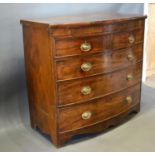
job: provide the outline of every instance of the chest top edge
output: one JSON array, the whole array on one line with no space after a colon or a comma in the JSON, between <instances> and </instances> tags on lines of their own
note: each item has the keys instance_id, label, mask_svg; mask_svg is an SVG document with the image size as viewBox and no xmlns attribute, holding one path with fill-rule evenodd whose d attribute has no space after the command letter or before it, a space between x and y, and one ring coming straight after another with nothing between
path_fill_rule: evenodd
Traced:
<instances>
[{"instance_id":1,"label":"chest top edge","mask_svg":"<svg viewBox=\"0 0 155 155\"><path fill-rule=\"evenodd\" d=\"M72 27L87 26L99 24L108 24L120 22L132 20L135 20L144 19L148 17L145 15L140 15L128 14L112 13L108 13L100 12L102 13L84 14L73 16L56 17L40 19L24 19L20 20L20 23L24 25L42 25L50 27Z\"/></svg>"}]
</instances>

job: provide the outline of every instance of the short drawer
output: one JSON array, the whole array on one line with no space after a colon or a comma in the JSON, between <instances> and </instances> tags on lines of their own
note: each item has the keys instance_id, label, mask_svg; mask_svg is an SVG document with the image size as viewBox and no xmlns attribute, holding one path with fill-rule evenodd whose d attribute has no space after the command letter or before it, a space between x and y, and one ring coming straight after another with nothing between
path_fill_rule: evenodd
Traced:
<instances>
[{"instance_id":1,"label":"short drawer","mask_svg":"<svg viewBox=\"0 0 155 155\"><path fill-rule=\"evenodd\" d=\"M55 45L56 57L70 56L83 55L89 53L103 52L108 50L110 47L110 41L109 43L110 36L108 35L104 35L106 36L96 36L75 38L63 39L59 39L55 41Z\"/></svg>"},{"instance_id":2,"label":"short drawer","mask_svg":"<svg viewBox=\"0 0 155 155\"><path fill-rule=\"evenodd\" d=\"M59 104L62 105L82 102L99 97L106 95L115 91L117 91L133 85L140 81L141 81L141 77L142 63L138 63L135 65L133 65L128 68L120 70L120 71L113 72L106 74L91 77L87 78L84 78L76 80L61 82L58 83L58 96Z\"/></svg>"},{"instance_id":3,"label":"short drawer","mask_svg":"<svg viewBox=\"0 0 155 155\"><path fill-rule=\"evenodd\" d=\"M118 33L113 34L112 39L112 49L122 49L124 48L133 46L134 44L143 42L144 30L142 29L138 30L126 32Z\"/></svg>"},{"instance_id":4,"label":"short drawer","mask_svg":"<svg viewBox=\"0 0 155 155\"><path fill-rule=\"evenodd\" d=\"M67 131L74 130L88 126L92 125L111 118L115 117L119 114L127 110L133 106L140 103L140 84L138 84L128 89L121 91L112 95L105 96L105 97L100 99L94 100L93 101L78 105L66 107L64 108L59 108L59 131L62 132Z\"/></svg>"},{"instance_id":5,"label":"short drawer","mask_svg":"<svg viewBox=\"0 0 155 155\"><path fill-rule=\"evenodd\" d=\"M110 72L121 68L126 67L137 62L142 60L143 54L143 44L138 44L130 48L118 51L115 51L111 52L94 54L93 56L89 56L77 57L69 59L57 61L57 80L67 80L79 78L83 77L87 77L93 75L97 75L97 74Z\"/></svg>"}]
</instances>

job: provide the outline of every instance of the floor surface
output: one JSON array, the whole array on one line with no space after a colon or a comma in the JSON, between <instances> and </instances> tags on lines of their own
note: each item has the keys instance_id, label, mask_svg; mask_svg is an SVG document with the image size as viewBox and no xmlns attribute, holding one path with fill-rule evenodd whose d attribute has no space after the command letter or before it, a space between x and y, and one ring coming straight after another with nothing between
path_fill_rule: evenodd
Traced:
<instances>
[{"instance_id":1,"label":"floor surface","mask_svg":"<svg viewBox=\"0 0 155 155\"><path fill-rule=\"evenodd\" d=\"M151 75L153 76L148 77L145 83L146 85L151 87L155 88L155 75Z\"/></svg>"},{"instance_id":2,"label":"floor surface","mask_svg":"<svg viewBox=\"0 0 155 155\"><path fill-rule=\"evenodd\" d=\"M155 89L152 88L145 85L143 85L142 90L142 94L141 109L140 113L136 114L126 122L114 128L109 131L99 135L91 137L86 138L82 138L80 141L74 140L64 147L57 149L52 145L49 139L42 135L38 132L30 128L29 125L26 126L23 124L7 130L0 130L0 151L34 151L38 152L42 151L46 152L47 151L61 151L65 152L72 151L76 152L81 151L115 151L115 152L119 151L123 151L127 152L132 151L155 151ZM2 124L5 125L5 123ZM5 122L8 123L10 122Z\"/></svg>"}]
</instances>

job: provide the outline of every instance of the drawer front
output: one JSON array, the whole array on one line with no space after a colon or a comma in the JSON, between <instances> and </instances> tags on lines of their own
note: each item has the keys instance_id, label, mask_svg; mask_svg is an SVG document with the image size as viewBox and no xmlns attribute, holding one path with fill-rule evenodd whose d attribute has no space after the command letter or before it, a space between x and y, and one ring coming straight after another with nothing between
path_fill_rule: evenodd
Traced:
<instances>
[{"instance_id":1,"label":"drawer front","mask_svg":"<svg viewBox=\"0 0 155 155\"><path fill-rule=\"evenodd\" d=\"M59 97L58 95L59 104L66 105L64 104L69 104L87 101L94 98L104 96L102 95L106 95L109 93L120 90L129 86L131 86L141 80L141 77L142 63L138 63L138 64L132 66L126 69L121 70L116 72L110 73L103 75L96 76L87 78L70 81L63 82L59 82L58 85L58 91Z\"/></svg>"},{"instance_id":2,"label":"drawer front","mask_svg":"<svg viewBox=\"0 0 155 155\"><path fill-rule=\"evenodd\" d=\"M133 30L138 29L140 29L144 27L144 20L133 20L135 21L121 22L113 24L99 24L90 26L76 27L73 28L69 27L60 27L52 28L51 32L52 36L56 37L57 38L70 36L72 37L87 36L95 34L103 34L113 32L120 32Z\"/></svg>"},{"instance_id":3,"label":"drawer front","mask_svg":"<svg viewBox=\"0 0 155 155\"><path fill-rule=\"evenodd\" d=\"M142 28L141 30L131 31L130 32L116 33L112 36L112 49L120 49L132 46L137 43L143 42L144 31Z\"/></svg>"},{"instance_id":4,"label":"drawer front","mask_svg":"<svg viewBox=\"0 0 155 155\"><path fill-rule=\"evenodd\" d=\"M110 31L109 30L109 25L97 25L95 26L87 26L74 28L70 28L66 27L62 28L58 27L59 28L55 28L52 30L52 34L54 37L67 36L75 36L75 37L83 35L89 35L101 33Z\"/></svg>"},{"instance_id":5,"label":"drawer front","mask_svg":"<svg viewBox=\"0 0 155 155\"><path fill-rule=\"evenodd\" d=\"M103 54L103 53L96 54L92 56L87 56L78 58L74 58L61 61L58 61L57 64L57 79L60 80L65 80L74 79L82 77L86 77L97 74L109 72L120 68L126 67L139 61L142 60L143 54L143 44L137 44L131 48L119 51L109 52ZM133 55L133 59L129 57Z\"/></svg>"},{"instance_id":6,"label":"drawer front","mask_svg":"<svg viewBox=\"0 0 155 155\"><path fill-rule=\"evenodd\" d=\"M84 37L77 39L79 38L64 39L60 39L55 41L55 43L56 57L69 56L81 55L82 54L99 52L104 51L102 52L107 51L108 48L109 50L109 42L110 37L109 35L105 35L105 36Z\"/></svg>"},{"instance_id":7,"label":"drawer front","mask_svg":"<svg viewBox=\"0 0 155 155\"><path fill-rule=\"evenodd\" d=\"M144 20L138 20L134 21L122 22L111 25L111 32L120 32L131 31L140 29L144 29Z\"/></svg>"},{"instance_id":8,"label":"drawer front","mask_svg":"<svg viewBox=\"0 0 155 155\"><path fill-rule=\"evenodd\" d=\"M115 94L106 96L106 97L96 100L82 104L74 106L72 106L64 108L59 108L59 122L60 132L71 130L75 130L86 126L92 125L98 122L105 121L103 120L108 119L114 117L120 113L127 110L131 107L137 104L139 104L140 100L140 84L135 85L135 86Z\"/></svg>"}]
</instances>

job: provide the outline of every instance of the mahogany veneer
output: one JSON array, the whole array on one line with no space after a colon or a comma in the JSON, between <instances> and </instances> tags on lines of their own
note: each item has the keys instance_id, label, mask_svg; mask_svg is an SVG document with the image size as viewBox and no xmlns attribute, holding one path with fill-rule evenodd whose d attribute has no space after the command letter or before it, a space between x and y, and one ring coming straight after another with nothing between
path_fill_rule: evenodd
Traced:
<instances>
[{"instance_id":1,"label":"mahogany veneer","mask_svg":"<svg viewBox=\"0 0 155 155\"><path fill-rule=\"evenodd\" d=\"M32 129L37 127L44 133L50 135L53 143L58 147L62 146L66 142L75 135L89 133L97 133L102 131L111 126L116 125L123 121L126 116L132 112L138 112L140 108L141 80L142 73L143 51L143 46L144 24L146 16L115 14L97 13L99 14L85 15L81 15L73 17L55 18L47 19L21 20L23 27L23 31L25 58L30 114Z\"/></svg>"}]
</instances>

